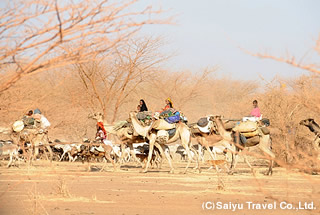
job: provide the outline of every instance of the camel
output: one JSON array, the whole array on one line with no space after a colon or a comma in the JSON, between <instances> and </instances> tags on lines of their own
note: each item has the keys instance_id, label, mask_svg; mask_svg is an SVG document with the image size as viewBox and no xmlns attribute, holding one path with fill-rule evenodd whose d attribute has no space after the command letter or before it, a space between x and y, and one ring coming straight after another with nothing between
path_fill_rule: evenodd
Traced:
<instances>
[{"instance_id":1,"label":"camel","mask_svg":"<svg viewBox=\"0 0 320 215\"><path fill-rule=\"evenodd\" d=\"M268 156L270 161L268 169L266 173L264 174L268 175L272 175L273 159L275 158L275 154L271 151L272 147L271 145L272 145L271 139L269 134L263 134L261 131L259 135L260 137L259 142L254 145L258 145L260 149L264 152L264 154ZM233 143L232 132L228 132L225 128L222 121L221 116L212 116L211 119L216 123L218 131L223 138L231 143ZM233 174L233 172L236 166L238 158L239 153L235 153L235 157L234 155L233 157L229 174ZM241 150L245 150L246 148L251 146L244 145L246 146L239 146L239 144L235 143L237 152L240 152ZM253 173L253 169L246 156L244 155L243 154L245 161L252 171Z\"/></svg>"},{"instance_id":2,"label":"camel","mask_svg":"<svg viewBox=\"0 0 320 215\"><path fill-rule=\"evenodd\" d=\"M214 132L214 128L213 127L216 127L215 122L211 120L212 116L210 116L208 120L212 122L208 122L213 124L212 128L211 128L209 133L208 133L203 132L198 129L195 132L193 128L191 125L192 137L195 138L200 145L206 148L210 155L213 160L215 160L215 156L216 157L210 148L215 146L218 144L219 146L224 145L225 145L227 149L231 150L231 148L232 144L228 143L232 140L230 133L228 132L217 134Z\"/></svg>"},{"instance_id":3,"label":"camel","mask_svg":"<svg viewBox=\"0 0 320 215\"><path fill-rule=\"evenodd\" d=\"M320 152L320 126L314 121L315 120L310 118L308 119L303 120L298 124L303 125L309 128L309 130L315 134L315 137L313 141L313 146L315 151Z\"/></svg>"},{"instance_id":4,"label":"camel","mask_svg":"<svg viewBox=\"0 0 320 215\"><path fill-rule=\"evenodd\" d=\"M231 144L230 145L231 137L229 133L223 133L221 134L217 132L217 127L215 123L212 119L212 116L209 116L208 119L209 123L211 123L211 126L208 126L210 132L206 133L197 128L195 125L188 126L191 127L192 137L196 139L198 143L201 147L198 147L198 152L199 156L201 155L201 151L200 151L202 147L206 148L212 159L212 160L216 160L216 155L217 151L223 151L227 150L225 153L229 151L233 154L235 151L234 146L235 145ZM200 158L200 157L198 157L198 164L201 163L199 162ZM218 166L215 166L217 171L218 170ZM216 131L218 134L214 133ZM209 169L212 168L211 166Z\"/></svg>"},{"instance_id":5,"label":"camel","mask_svg":"<svg viewBox=\"0 0 320 215\"><path fill-rule=\"evenodd\" d=\"M51 147L49 145L48 134L40 129L24 129L20 132L15 132L13 131L11 135L11 139L15 142L14 143L22 148L24 154L26 154L25 148L24 146L27 141L31 144L30 150L31 158L31 160L29 156L28 161L30 162L38 156L39 152L39 148L41 145L45 146L48 151L50 155L50 162L52 162L53 154ZM33 155L33 151L34 149L34 153Z\"/></svg>"},{"instance_id":6,"label":"camel","mask_svg":"<svg viewBox=\"0 0 320 215\"><path fill-rule=\"evenodd\" d=\"M115 130L115 129L114 125L110 125L106 123L105 124L104 118L102 113L98 112L99 113L94 113L93 115L89 115L89 118L93 118L94 119L98 122L103 122L105 130L114 137L113 142L116 144L120 142L121 150L122 151L126 150L125 149L124 143L129 146L130 150L130 153L134 160L142 166L144 166L143 165L140 160L136 157L133 146L134 143L142 143L146 142L146 139L142 137L137 135L133 135L131 131L131 128L127 127L122 128ZM122 153L121 156L120 161L124 161L124 153Z\"/></svg>"},{"instance_id":7,"label":"camel","mask_svg":"<svg viewBox=\"0 0 320 215\"><path fill-rule=\"evenodd\" d=\"M166 157L170 166L170 173L174 173L174 170L171 159L170 154L166 149L165 151L165 145L176 142L179 138L181 141L181 145L185 148L188 155L188 163L184 171L185 174L192 160L192 156L191 154L189 145L191 144L191 134L189 129L187 125L183 123L176 123L176 131L174 135L167 140L166 138L160 138L163 136L158 133L167 133L167 131L153 129L153 123L149 126L142 126L137 118L135 113L131 112L129 115L133 125L134 130L140 135L147 138L149 141L149 152L148 159L147 163L143 172L148 172L148 167L152 158L152 154L154 146L159 148L161 155L165 154Z\"/></svg>"}]
</instances>

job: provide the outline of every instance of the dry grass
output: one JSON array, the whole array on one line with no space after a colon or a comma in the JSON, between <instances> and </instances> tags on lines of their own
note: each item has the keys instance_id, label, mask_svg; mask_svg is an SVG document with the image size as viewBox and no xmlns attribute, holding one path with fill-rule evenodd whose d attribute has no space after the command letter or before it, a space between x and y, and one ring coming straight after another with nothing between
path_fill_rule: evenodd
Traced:
<instances>
[{"instance_id":1,"label":"dry grass","mask_svg":"<svg viewBox=\"0 0 320 215\"><path fill-rule=\"evenodd\" d=\"M65 198L70 198L72 197L69 191L66 181L66 179L62 177L60 177L59 176L58 181L55 188L56 192L57 195L62 197Z\"/></svg>"}]
</instances>

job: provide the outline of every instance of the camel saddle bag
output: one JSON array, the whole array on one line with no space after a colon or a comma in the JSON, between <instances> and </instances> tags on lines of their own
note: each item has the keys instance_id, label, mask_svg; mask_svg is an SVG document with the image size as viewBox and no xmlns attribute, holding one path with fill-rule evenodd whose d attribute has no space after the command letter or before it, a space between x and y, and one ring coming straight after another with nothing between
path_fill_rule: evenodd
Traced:
<instances>
[{"instance_id":1,"label":"camel saddle bag","mask_svg":"<svg viewBox=\"0 0 320 215\"><path fill-rule=\"evenodd\" d=\"M258 125L257 122L247 121L243 122L242 122L234 127L232 130L235 132L245 133L246 132L252 132L257 130L258 129Z\"/></svg>"}]
</instances>

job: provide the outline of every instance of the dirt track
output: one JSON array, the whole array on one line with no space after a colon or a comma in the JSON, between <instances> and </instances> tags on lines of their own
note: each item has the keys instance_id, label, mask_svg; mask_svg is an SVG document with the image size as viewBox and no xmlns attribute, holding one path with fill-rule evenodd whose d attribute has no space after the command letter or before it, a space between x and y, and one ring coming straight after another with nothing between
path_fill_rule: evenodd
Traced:
<instances>
[{"instance_id":1,"label":"dirt track","mask_svg":"<svg viewBox=\"0 0 320 215\"><path fill-rule=\"evenodd\" d=\"M217 175L215 170L208 171L204 165L201 174L196 173L191 168L186 175L180 174L185 166L184 162L175 163L176 170L175 174L168 174L169 167L165 164L161 170L152 169L147 174L139 173L140 169L131 162L123 167L121 171L113 172L110 164L105 172L97 172L94 165L93 171L89 172L86 171L87 164L77 163L62 163L54 162L50 167L48 162L37 161L34 167L27 168L23 163L20 168L14 167L7 169L3 164L0 168L0 214L60 214L148 214L287 214L318 214L320 210L320 176L311 176L296 172L289 172L282 168L275 168L272 178L261 174L267 168L263 166L254 166L257 170L255 178L247 167L240 163L237 173L231 177L224 172L220 174L225 185L223 189L219 191ZM280 209L280 204L284 205L283 201L292 202L296 208L300 200L302 204L314 202L316 209L312 210L292 210ZM234 212L230 209L212 209L212 202L220 202L224 204L243 204L243 209L238 209ZM248 201L259 203L276 205L276 209L248 209ZM204 211L203 206L210 209ZM102 165L97 163L97 167Z\"/></svg>"}]
</instances>

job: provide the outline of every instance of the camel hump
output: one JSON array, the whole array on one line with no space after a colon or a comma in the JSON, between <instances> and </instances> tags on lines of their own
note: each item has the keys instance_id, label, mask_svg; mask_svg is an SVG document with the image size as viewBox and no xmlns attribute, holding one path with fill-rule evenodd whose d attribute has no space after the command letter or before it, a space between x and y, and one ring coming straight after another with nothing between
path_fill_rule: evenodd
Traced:
<instances>
[{"instance_id":1,"label":"camel hump","mask_svg":"<svg viewBox=\"0 0 320 215\"><path fill-rule=\"evenodd\" d=\"M161 119L154 121L154 122L152 126L153 129L160 130L169 130L175 128L176 126L175 124L171 124L167 122L163 119Z\"/></svg>"}]
</instances>

